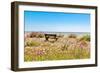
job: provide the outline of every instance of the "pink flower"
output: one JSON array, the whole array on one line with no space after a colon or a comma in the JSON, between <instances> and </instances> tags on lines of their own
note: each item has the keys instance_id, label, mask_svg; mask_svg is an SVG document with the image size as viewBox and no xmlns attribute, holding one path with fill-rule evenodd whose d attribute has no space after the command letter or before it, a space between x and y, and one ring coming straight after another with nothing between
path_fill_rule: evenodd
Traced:
<instances>
[{"instance_id":1,"label":"pink flower","mask_svg":"<svg viewBox=\"0 0 100 73\"><path fill-rule=\"evenodd\" d=\"M38 55L43 55L44 53L44 51L42 50L37 50L36 53Z\"/></svg>"}]
</instances>

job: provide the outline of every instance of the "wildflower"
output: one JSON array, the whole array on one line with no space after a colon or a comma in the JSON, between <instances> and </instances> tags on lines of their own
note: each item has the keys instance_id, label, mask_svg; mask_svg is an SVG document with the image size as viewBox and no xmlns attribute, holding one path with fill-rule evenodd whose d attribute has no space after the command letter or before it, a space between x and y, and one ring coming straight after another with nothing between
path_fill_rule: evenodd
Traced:
<instances>
[{"instance_id":1,"label":"wildflower","mask_svg":"<svg viewBox=\"0 0 100 73\"><path fill-rule=\"evenodd\" d=\"M45 51L43 50L37 50L36 52L35 50L36 55L44 55L45 53Z\"/></svg>"}]
</instances>

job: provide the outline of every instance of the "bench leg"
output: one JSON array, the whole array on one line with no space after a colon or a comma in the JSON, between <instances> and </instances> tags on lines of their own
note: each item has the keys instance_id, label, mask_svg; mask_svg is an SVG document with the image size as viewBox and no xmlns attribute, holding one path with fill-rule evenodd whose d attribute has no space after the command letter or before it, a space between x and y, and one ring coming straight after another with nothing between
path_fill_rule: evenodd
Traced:
<instances>
[{"instance_id":1,"label":"bench leg","mask_svg":"<svg viewBox=\"0 0 100 73\"><path fill-rule=\"evenodd\" d=\"M58 39L59 38L56 38L56 42Z\"/></svg>"},{"instance_id":2,"label":"bench leg","mask_svg":"<svg viewBox=\"0 0 100 73\"><path fill-rule=\"evenodd\" d=\"M48 38L46 36L46 41L48 41Z\"/></svg>"}]
</instances>

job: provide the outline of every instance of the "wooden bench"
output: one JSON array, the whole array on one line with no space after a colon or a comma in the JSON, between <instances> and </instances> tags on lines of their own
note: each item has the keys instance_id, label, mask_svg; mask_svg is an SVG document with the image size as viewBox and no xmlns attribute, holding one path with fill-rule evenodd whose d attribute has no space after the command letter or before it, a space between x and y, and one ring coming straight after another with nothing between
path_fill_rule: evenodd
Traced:
<instances>
[{"instance_id":1,"label":"wooden bench","mask_svg":"<svg viewBox=\"0 0 100 73\"><path fill-rule=\"evenodd\" d=\"M57 42L57 38L58 39L56 34L45 34L45 38L47 42L49 38L51 39L55 39Z\"/></svg>"}]
</instances>

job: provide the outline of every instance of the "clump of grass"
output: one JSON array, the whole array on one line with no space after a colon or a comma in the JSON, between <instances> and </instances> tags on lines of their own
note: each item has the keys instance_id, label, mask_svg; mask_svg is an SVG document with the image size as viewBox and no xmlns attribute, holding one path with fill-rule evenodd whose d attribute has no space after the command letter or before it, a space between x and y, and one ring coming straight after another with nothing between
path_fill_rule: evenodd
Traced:
<instances>
[{"instance_id":1,"label":"clump of grass","mask_svg":"<svg viewBox=\"0 0 100 73\"><path fill-rule=\"evenodd\" d=\"M82 40L86 41L90 41L90 35L84 35L84 36L80 38L80 42Z\"/></svg>"},{"instance_id":2,"label":"clump of grass","mask_svg":"<svg viewBox=\"0 0 100 73\"><path fill-rule=\"evenodd\" d=\"M68 49L68 45L64 44L61 49L63 50L61 51L67 50Z\"/></svg>"},{"instance_id":3,"label":"clump of grass","mask_svg":"<svg viewBox=\"0 0 100 73\"><path fill-rule=\"evenodd\" d=\"M78 37L74 34L71 34L67 37L70 38L76 38Z\"/></svg>"},{"instance_id":4,"label":"clump of grass","mask_svg":"<svg viewBox=\"0 0 100 73\"><path fill-rule=\"evenodd\" d=\"M27 47L26 49L25 47L24 55L25 53L24 57L24 61L33 61L33 55L31 54L34 54L30 52L33 50L29 47Z\"/></svg>"},{"instance_id":5,"label":"clump of grass","mask_svg":"<svg viewBox=\"0 0 100 73\"><path fill-rule=\"evenodd\" d=\"M78 48L74 49L74 55L75 53L74 58L78 59L83 58L81 59L88 58L90 57L90 53L85 49Z\"/></svg>"},{"instance_id":6,"label":"clump of grass","mask_svg":"<svg viewBox=\"0 0 100 73\"><path fill-rule=\"evenodd\" d=\"M33 61L33 56L31 55L25 55L24 57L24 61Z\"/></svg>"},{"instance_id":7,"label":"clump of grass","mask_svg":"<svg viewBox=\"0 0 100 73\"><path fill-rule=\"evenodd\" d=\"M33 41L27 41L25 45L26 46L39 46L41 44L39 42Z\"/></svg>"}]
</instances>

